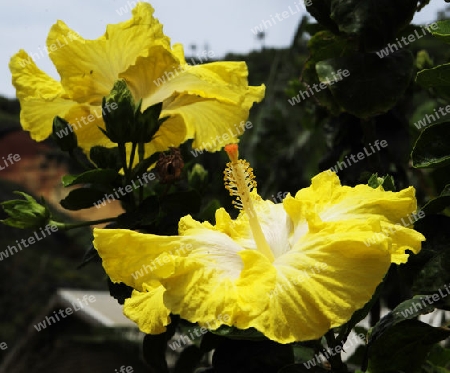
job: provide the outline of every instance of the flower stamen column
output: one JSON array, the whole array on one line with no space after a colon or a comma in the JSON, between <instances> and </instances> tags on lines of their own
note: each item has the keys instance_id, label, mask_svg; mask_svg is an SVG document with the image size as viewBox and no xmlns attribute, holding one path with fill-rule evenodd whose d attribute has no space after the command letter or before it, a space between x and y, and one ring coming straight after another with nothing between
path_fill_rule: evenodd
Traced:
<instances>
[{"instance_id":1,"label":"flower stamen column","mask_svg":"<svg viewBox=\"0 0 450 373\"><path fill-rule=\"evenodd\" d=\"M227 163L227 168L224 173L225 186L229 191L231 196L236 196L238 201L232 201L236 207L245 211L249 219L249 223L258 252L259 251L265 255L272 263L275 259L268 243L264 235L256 214L250 195L251 189L256 187L256 184L252 170L249 165L245 160L238 159L238 144L230 144L225 147L225 149L231 162Z\"/></svg>"}]
</instances>

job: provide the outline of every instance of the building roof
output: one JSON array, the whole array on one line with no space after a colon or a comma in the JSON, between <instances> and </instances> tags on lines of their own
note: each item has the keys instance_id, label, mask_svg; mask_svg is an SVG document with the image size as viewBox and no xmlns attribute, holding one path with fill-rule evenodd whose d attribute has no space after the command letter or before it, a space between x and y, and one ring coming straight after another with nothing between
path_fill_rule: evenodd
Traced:
<instances>
[{"instance_id":1,"label":"building roof","mask_svg":"<svg viewBox=\"0 0 450 373\"><path fill-rule=\"evenodd\" d=\"M58 289L55 296L57 302L60 306L69 307L75 303L90 295L95 297L95 302L90 302L80 310L74 314L83 319L87 322L94 325L99 325L109 327L122 327L137 328L136 324L123 315L122 307L107 291L90 291L70 289Z\"/></svg>"}]
</instances>

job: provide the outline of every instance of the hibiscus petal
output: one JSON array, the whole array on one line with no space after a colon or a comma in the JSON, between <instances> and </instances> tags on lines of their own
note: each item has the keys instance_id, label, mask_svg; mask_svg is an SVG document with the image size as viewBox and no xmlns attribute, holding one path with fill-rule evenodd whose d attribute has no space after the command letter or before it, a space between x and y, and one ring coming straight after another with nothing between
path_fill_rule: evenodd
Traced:
<instances>
[{"instance_id":1,"label":"hibiscus petal","mask_svg":"<svg viewBox=\"0 0 450 373\"><path fill-rule=\"evenodd\" d=\"M274 265L277 270L277 284L270 294L267 309L254 320L253 326L262 332L269 338L282 343L317 339L331 328L342 324L350 318L354 311L360 308L369 300L391 264L387 242L374 246L368 247L363 243L372 233L370 223L362 227L361 222L353 220L347 223L329 223L319 232L308 233L292 250L275 260Z\"/></svg>"},{"instance_id":2,"label":"hibiscus petal","mask_svg":"<svg viewBox=\"0 0 450 373\"><path fill-rule=\"evenodd\" d=\"M21 107L20 119L23 129L30 132L31 137L37 141L42 141L48 138L52 131L52 125L54 117L58 115L64 117L68 114L70 110L78 106L77 102L63 98L64 91L60 83L55 80L38 68L30 56L25 51L21 50L11 58L9 66L12 73L12 80L13 84L16 89L16 94L19 99Z\"/></svg>"},{"instance_id":3,"label":"hibiscus petal","mask_svg":"<svg viewBox=\"0 0 450 373\"><path fill-rule=\"evenodd\" d=\"M381 228L372 232L372 236L368 238L367 245L370 245L372 241L377 240L377 235L384 236L382 231L396 231L399 223L407 216L415 211L417 207L414 188L410 187L397 192L385 191L381 188L374 189L366 185L359 185L355 187L341 186L339 179L336 174L326 171L313 178L311 187L302 189L293 197L287 196L283 202L286 210L294 222L294 234L291 238L291 245L303 238L310 228L309 224L315 220L327 223L340 222L344 223L353 219L363 222L367 220L376 220ZM418 253L421 243L425 238L421 234L414 231L409 234L393 234L389 240L391 253L397 255L395 262L403 262L405 258L404 252L408 249Z\"/></svg>"},{"instance_id":4,"label":"hibiscus petal","mask_svg":"<svg viewBox=\"0 0 450 373\"><path fill-rule=\"evenodd\" d=\"M52 45L61 46L49 54L62 79L62 84L72 99L82 103L86 102L99 105L103 96L108 95L120 73L125 71L129 66L135 63L137 57L148 54L151 46L159 43L170 49L170 39L163 35L162 26L153 16L154 10L149 3L139 2L132 11L133 17L129 20L116 24L108 25L105 34L95 40L86 40L76 35L64 22L59 21L51 28L47 41L47 46L50 51ZM126 52L123 51L126 45Z\"/></svg>"},{"instance_id":5,"label":"hibiscus petal","mask_svg":"<svg viewBox=\"0 0 450 373\"><path fill-rule=\"evenodd\" d=\"M136 290L133 291L131 298L126 299L124 305L124 314L138 325L141 331L148 334L160 334L166 330L166 326L170 324L170 311L165 307L163 299L165 290L164 287L155 282L151 285L147 284L144 285L144 291L141 292Z\"/></svg>"},{"instance_id":6,"label":"hibiscus petal","mask_svg":"<svg viewBox=\"0 0 450 373\"><path fill-rule=\"evenodd\" d=\"M173 120L177 120L179 124L183 123L187 130L186 139L194 139L193 148L206 150L210 152L218 151L229 143L236 143L246 129L238 124L247 118L249 113L247 109L241 105L230 104L211 99L204 99L188 95L182 95L176 97L173 101L164 106L161 116L171 116L163 125L168 124Z\"/></svg>"}]
</instances>

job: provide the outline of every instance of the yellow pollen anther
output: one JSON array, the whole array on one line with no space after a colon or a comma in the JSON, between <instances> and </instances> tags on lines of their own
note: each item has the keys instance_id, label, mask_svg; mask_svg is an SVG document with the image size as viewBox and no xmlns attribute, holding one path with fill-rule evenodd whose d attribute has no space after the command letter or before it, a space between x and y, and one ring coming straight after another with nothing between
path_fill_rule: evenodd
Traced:
<instances>
[{"instance_id":1,"label":"yellow pollen anther","mask_svg":"<svg viewBox=\"0 0 450 373\"><path fill-rule=\"evenodd\" d=\"M244 210L248 217L251 230L258 250L262 253L273 263L274 257L269 245L264 235L255 210L252 201L250 193L253 188L256 188L256 182L254 179L253 171L248 162L238 158L238 144L228 144L225 148L231 162L227 163L227 167L224 172L225 188L229 191L231 196L236 196L237 201L232 201L236 208Z\"/></svg>"}]
</instances>

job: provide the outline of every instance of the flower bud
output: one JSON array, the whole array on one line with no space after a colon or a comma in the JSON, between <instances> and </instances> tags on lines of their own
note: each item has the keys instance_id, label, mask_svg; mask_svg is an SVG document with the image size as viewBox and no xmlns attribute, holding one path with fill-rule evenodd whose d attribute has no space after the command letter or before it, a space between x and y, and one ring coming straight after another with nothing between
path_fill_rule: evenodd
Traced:
<instances>
[{"instance_id":1,"label":"flower bud","mask_svg":"<svg viewBox=\"0 0 450 373\"><path fill-rule=\"evenodd\" d=\"M188 173L188 181L190 186L198 190L202 190L205 185L207 181L208 173L202 165L198 163L196 163Z\"/></svg>"},{"instance_id":2,"label":"flower bud","mask_svg":"<svg viewBox=\"0 0 450 373\"><path fill-rule=\"evenodd\" d=\"M130 90L128 88L126 82L122 80L119 80L115 82L114 86L109 95L103 98L102 103L102 114L106 130L101 129L106 136L114 143L124 143L133 141L135 130L135 102Z\"/></svg>"},{"instance_id":3,"label":"flower bud","mask_svg":"<svg viewBox=\"0 0 450 373\"><path fill-rule=\"evenodd\" d=\"M23 229L34 228L38 228L44 226L50 222L51 218L51 214L47 206L39 203L31 196L23 192L16 192L15 193L24 197L26 200L10 200L1 203L2 208L9 216L9 218L0 221L5 224L14 227Z\"/></svg>"}]
</instances>

